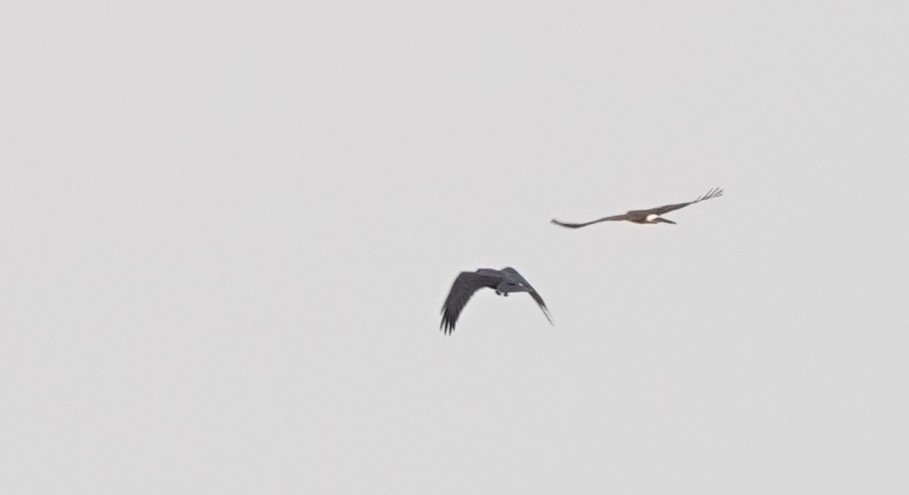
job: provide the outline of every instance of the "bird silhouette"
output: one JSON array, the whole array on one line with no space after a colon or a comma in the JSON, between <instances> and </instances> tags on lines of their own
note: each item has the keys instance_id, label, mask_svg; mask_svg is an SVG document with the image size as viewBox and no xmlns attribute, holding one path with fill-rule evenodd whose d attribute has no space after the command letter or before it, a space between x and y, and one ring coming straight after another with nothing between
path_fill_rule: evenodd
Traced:
<instances>
[{"instance_id":1,"label":"bird silhouette","mask_svg":"<svg viewBox=\"0 0 909 495\"><path fill-rule=\"evenodd\" d=\"M483 288L494 288L497 295L507 296L513 292L527 292L534 300L542 310L548 321L552 324L552 320L548 310L542 298L524 277L519 274L514 268L506 267L500 270L482 268L472 272L464 271L459 274L453 284L442 308L442 319L439 328L446 334L453 332L458 318L466 304L476 291Z\"/></svg>"},{"instance_id":2,"label":"bird silhouette","mask_svg":"<svg viewBox=\"0 0 909 495\"><path fill-rule=\"evenodd\" d=\"M719 188L715 188L692 201L682 203L666 205L654 208L643 210L632 210L620 215L610 216L587 222L581 223L570 223L552 219L550 222L563 227L575 229L602 222L609 221L627 221L640 224L652 224L661 223L676 224L676 222L662 217L665 214L699 202L718 197L723 196L723 189Z\"/></svg>"}]
</instances>

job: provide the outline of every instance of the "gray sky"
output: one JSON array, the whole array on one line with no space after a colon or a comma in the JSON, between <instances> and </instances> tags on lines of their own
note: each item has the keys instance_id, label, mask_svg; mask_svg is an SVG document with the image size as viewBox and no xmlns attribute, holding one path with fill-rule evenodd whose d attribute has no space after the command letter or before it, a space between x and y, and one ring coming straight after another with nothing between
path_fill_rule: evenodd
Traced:
<instances>
[{"instance_id":1,"label":"gray sky","mask_svg":"<svg viewBox=\"0 0 909 495\"><path fill-rule=\"evenodd\" d=\"M904 2L462 2L209 2L5 2L0 9L0 223L5 234L0 250L0 484L10 493L435 493L693 493L704 494L907 493L909 448L906 226L909 143L909 5ZM547 300L556 324L551 328L529 297L477 293L450 338L439 333L439 309L458 271L510 265L521 271ZM672 213L679 225L608 224L572 231L549 225L549 219L580 220L695 198L714 186L725 186L726 196Z\"/></svg>"}]
</instances>

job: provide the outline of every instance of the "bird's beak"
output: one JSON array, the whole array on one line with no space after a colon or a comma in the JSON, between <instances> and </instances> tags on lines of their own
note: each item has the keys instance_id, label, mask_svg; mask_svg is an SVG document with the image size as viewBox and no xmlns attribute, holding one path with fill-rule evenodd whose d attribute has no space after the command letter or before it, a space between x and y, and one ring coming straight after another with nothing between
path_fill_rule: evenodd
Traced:
<instances>
[{"instance_id":1,"label":"bird's beak","mask_svg":"<svg viewBox=\"0 0 909 495\"><path fill-rule=\"evenodd\" d=\"M676 222L660 217L653 219L658 222L666 223L675 225L677 223Z\"/></svg>"}]
</instances>

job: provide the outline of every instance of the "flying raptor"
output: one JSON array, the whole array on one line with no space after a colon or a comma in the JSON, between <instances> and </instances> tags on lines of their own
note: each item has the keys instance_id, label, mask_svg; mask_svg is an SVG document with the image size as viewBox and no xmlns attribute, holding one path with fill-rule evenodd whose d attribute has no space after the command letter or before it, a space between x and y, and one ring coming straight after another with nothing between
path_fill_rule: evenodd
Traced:
<instances>
[{"instance_id":1,"label":"flying raptor","mask_svg":"<svg viewBox=\"0 0 909 495\"><path fill-rule=\"evenodd\" d=\"M551 220L552 223L569 228L578 228L606 221L628 221L640 224L652 224L661 223L676 224L676 222L662 217L663 214L706 200L722 196L724 190L720 188L715 188L692 201L678 204L672 204L644 210L633 210L621 215L610 216L587 222L581 223L570 223L564 222L554 219Z\"/></svg>"},{"instance_id":2,"label":"flying raptor","mask_svg":"<svg viewBox=\"0 0 909 495\"><path fill-rule=\"evenodd\" d=\"M484 287L493 288L497 295L507 296L513 292L527 292L534 300L542 310L548 321L552 324L552 320L548 310L542 298L524 277L511 267L506 267L500 270L482 268L472 272L465 271L460 273L453 284L442 308L442 318L440 327L444 333L449 334L453 332L458 318L464 307L475 292Z\"/></svg>"}]
</instances>

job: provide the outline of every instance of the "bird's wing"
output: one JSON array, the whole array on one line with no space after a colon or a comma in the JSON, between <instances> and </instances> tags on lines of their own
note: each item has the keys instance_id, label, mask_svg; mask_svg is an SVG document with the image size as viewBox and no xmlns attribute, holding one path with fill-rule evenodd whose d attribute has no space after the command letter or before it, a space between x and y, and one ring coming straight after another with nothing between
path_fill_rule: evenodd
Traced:
<instances>
[{"instance_id":1,"label":"bird's wing","mask_svg":"<svg viewBox=\"0 0 909 495\"><path fill-rule=\"evenodd\" d=\"M541 309L549 322L553 325L553 321L550 314L548 309L544 301L540 295L535 290L531 290L529 293Z\"/></svg>"},{"instance_id":2,"label":"bird's wing","mask_svg":"<svg viewBox=\"0 0 909 495\"><path fill-rule=\"evenodd\" d=\"M653 214L660 215L706 200L722 196L723 194L723 189L719 188L713 188L705 194L692 201L683 203L667 205L646 210L641 210L633 213L640 213L644 215Z\"/></svg>"},{"instance_id":3,"label":"bird's wing","mask_svg":"<svg viewBox=\"0 0 909 495\"><path fill-rule=\"evenodd\" d=\"M512 267L504 267L502 271L521 281L530 289L528 292L541 309L549 322L553 325L553 321L545 302L539 294L525 278Z\"/></svg>"},{"instance_id":4,"label":"bird's wing","mask_svg":"<svg viewBox=\"0 0 909 495\"><path fill-rule=\"evenodd\" d=\"M464 307L475 292L481 288L486 287L495 287L502 278L492 275L466 271L460 273L453 283L442 309L442 319L439 327L447 334L450 334L454 329L458 318Z\"/></svg>"},{"instance_id":5,"label":"bird's wing","mask_svg":"<svg viewBox=\"0 0 909 495\"><path fill-rule=\"evenodd\" d=\"M587 222L581 223L572 223L564 222L554 219L550 222L563 227L575 229L602 222L607 221L618 221L630 219L628 214L623 214L621 215L617 215L605 217L595 220Z\"/></svg>"}]
</instances>

